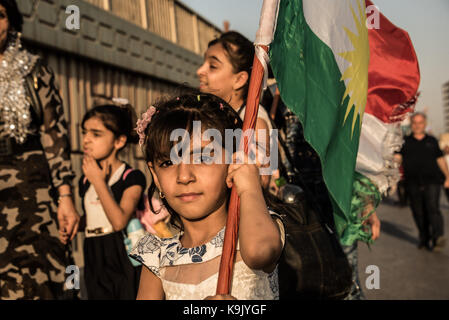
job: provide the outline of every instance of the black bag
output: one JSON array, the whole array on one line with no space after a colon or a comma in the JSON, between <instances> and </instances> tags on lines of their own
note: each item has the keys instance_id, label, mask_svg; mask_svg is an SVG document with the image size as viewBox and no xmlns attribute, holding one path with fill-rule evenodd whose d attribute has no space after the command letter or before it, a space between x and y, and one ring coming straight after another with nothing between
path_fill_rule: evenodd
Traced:
<instances>
[{"instance_id":1,"label":"black bag","mask_svg":"<svg viewBox=\"0 0 449 320\"><path fill-rule=\"evenodd\" d=\"M281 174L286 177L291 186L296 187L301 192L292 192L287 196L282 196L285 204L291 203L296 205L297 209L289 208L277 210L281 215L285 227L286 239L283 252L279 262L279 277L280 299L343 299L350 293L352 282L352 269L340 244L335 229L331 203L329 199L327 189L322 178L320 162L315 152L305 140L299 119L280 100L276 115L277 122L272 120L273 128L277 127L285 133L278 137L279 146L286 158L279 163ZM265 101L266 106L272 103Z\"/></svg>"},{"instance_id":2,"label":"black bag","mask_svg":"<svg viewBox=\"0 0 449 320\"><path fill-rule=\"evenodd\" d=\"M302 128L298 117L286 107L280 99L276 114L275 122L270 118L273 128L279 128L284 134L278 136L279 148L283 150L286 159L278 164L282 176L286 177L291 186L295 187L301 192L288 192L287 196L283 195L284 204L295 204L296 209L280 205L277 211L281 215L285 229L286 239L283 252L279 262L279 279L280 299L343 299L350 293L352 282L352 269L340 244L334 226L334 219L327 189L322 178L320 161L316 153L304 139ZM262 105L272 105L267 89L263 97ZM278 202L272 199L271 203Z\"/></svg>"},{"instance_id":3,"label":"black bag","mask_svg":"<svg viewBox=\"0 0 449 320\"><path fill-rule=\"evenodd\" d=\"M279 275L280 299L343 299L349 293L352 282L352 270L344 253L334 230L326 223L322 219L315 209L308 204L303 193L297 195L296 203L300 206L302 210L292 210L284 211L281 215L285 227L286 239L283 252L279 264Z\"/></svg>"}]
</instances>

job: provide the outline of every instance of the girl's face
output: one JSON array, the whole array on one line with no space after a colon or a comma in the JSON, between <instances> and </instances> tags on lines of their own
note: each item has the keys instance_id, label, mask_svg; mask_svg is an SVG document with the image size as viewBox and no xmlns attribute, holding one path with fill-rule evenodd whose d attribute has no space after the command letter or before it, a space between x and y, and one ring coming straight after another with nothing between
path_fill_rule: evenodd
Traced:
<instances>
[{"instance_id":1,"label":"girl's face","mask_svg":"<svg viewBox=\"0 0 449 320\"><path fill-rule=\"evenodd\" d=\"M244 86L248 78L247 73L245 72L234 73L232 65L222 45L218 43L208 48L205 54L203 65L197 70L197 74L200 84L199 88L201 92L213 94L221 98L229 103L230 102L235 91Z\"/></svg>"},{"instance_id":2,"label":"girl's face","mask_svg":"<svg viewBox=\"0 0 449 320\"><path fill-rule=\"evenodd\" d=\"M154 163L148 163L156 185L160 191L164 193L166 199L170 206L184 219L192 221L204 218L210 214L226 208L227 194L227 187L225 181L228 169L228 165L224 164L207 164L208 159L203 156L201 164L192 164L193 155L189 164L182 163L178 164L173 164L170 160L158 161ZM210 143L210 141L202 144L202 148ZM224 158L224 154L222 163L225 163Z\"/></svg>"},{"instance_id":3,"label":"girl's face","mask_svg":"<svg viewBox=\"0 0 449 320\"><path fill-rule=\"evenodd\" d=\"M7 15L6 9L1 5L0 6L0 53L2 53L5 48L8 33L9 25L9 21Z\"/></svg>"},{"instance_id":4,"label":"girl's face","mask_svg":"<svg viewBox=\"0 0 449 320\"><path fill-rule=\"evenodd\" d=\"M93 117L85 121L83 131L83 149L84 153L90 155L96 160L103 160L110 157L111 155L115 155L116 152L125 145L126 141L126 137L122 136L117 139L114 135L114 133L106 128L103 123L102 120L97 117Z\"/></svg>"}]
</instances>

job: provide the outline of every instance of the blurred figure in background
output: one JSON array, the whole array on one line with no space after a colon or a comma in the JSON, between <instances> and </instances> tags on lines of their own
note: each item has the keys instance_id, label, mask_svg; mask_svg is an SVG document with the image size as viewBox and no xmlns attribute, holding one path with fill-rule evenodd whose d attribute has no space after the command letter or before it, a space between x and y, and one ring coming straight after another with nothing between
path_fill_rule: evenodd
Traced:
<instances>
[{"instance_id":1,"label":"blurred figure in background","mask_svg":"<svg viewBox=\"0 0 449 320\"><path fill-rule=\"evenodd\" d=\"M444 182L444 188L449 188L449 174L448 167L442 152L439 147L438 142L434 137L426 133L427 118L424 113L417 112L411 116L411 124L412 134L406 138L403 146L400 152L396 156L396 160L403 165L405 181L408 195L409 195L411 208L415 222L419 231L419 249L426 247L428 250L439 249L444 246L443 229L443 219L440 210L439 204L441 186Z\"/></svg>"}]
</instances>

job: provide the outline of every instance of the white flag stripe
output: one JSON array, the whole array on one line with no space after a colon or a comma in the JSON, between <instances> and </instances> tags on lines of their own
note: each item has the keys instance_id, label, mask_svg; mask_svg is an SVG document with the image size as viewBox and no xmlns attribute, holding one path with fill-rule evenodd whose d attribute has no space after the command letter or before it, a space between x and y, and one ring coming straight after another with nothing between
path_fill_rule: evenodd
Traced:
<instances>
[{"instance_id":1,"label":"white flag stripe","mask_svg":"<svg viewBox=\"0 0 449 320\"><path fill-rule=\"evenodd\" d=\"M316 36L320 39L333 51L336 62L342 74L350 66L350 62L342 58L339 54L345 52L354 50L354 48L343 27L345 27L357 35L357 30L355 22L350 9L352 7L358 17L358 7L360 3L363 13L366 9L365 0L303 0L303 7L305 19L307 23ZM347 79L345 83L347 86Z\"/></svg>"},{"instance_id":2,"label":"white flag stripe","mask_svg":"<svg viewBox=\"0 0 449 320\"><path fill-rule=\"evenodd\" d=\"M262 8L261 15L259 23L259 28L256 34L255 45L268 45L272 42L274 35L278 10L279 0L264 0Z\"/></svg>"},{"instance_id":3,"label":"white flag stripe","mask_svg":"<svg viewBox=\"0 0 449 320\"><path fill-rule=\"evenodd\" d=\"M403 142L401 132L400 123L385 123L371 114L365 113L363 119L362 127L356 165L356 171L368 177L378 188L381 193L385 192L397 182L399 178L399 171L393 160L394 151L398 150Z\"/></svg>"}]
</instances>

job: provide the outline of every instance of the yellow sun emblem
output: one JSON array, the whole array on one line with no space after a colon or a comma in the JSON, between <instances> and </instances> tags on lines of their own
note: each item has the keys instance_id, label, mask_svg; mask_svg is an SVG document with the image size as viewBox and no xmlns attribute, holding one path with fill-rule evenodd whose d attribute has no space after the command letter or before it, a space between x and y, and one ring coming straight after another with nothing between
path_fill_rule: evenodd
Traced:
<instances>
[{"instance_id":1,"label":"yellow sun emblem","mask_svg":"<svg viewBox=\"0 0 449 320\"><path fill-rule=\"evenodd\" d=\"M355 110L353 115L351 135L352 136L357 118L359 118L360 127L367 100L368 82L369 50L368 31L365 23L366 19L364 4L362 9L360 0L357 0L359 17L358 18L352 6L350 5L351 12L355 22L358 34L358 35L355 34L345 26L344 29L354 48L354 50L341 53L339 55L343 58L351 63L351 64L344 72L340 80L348 80L342 102L343 102L349 94L350 97L343 122L345 123L350 112L354 106Z\"/></svg>"}]
</instances>

